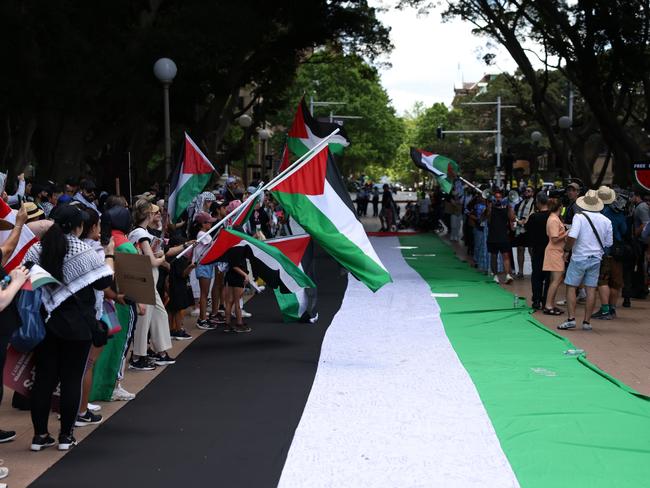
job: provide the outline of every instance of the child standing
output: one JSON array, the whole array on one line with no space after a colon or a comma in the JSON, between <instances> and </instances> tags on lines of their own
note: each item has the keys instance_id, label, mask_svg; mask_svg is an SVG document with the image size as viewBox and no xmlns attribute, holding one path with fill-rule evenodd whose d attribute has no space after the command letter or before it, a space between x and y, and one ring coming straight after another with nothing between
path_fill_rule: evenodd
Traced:
<instances>
[{"instance_id":1,"label":"child standing","mask_svg":"<svg viewBox=\"0 0 650 488\"><path fill-rule=\"evenodd\" d=\"M173 340L188 340L193 339L191 335L187 333L183 327L183 322L185 310L194 304L194 300L191 287L189 283L189 275L196 266L185 256L177 258L173 258L170 269L169 280L169 301L167 305L170 322L170 335ZM172 247L184 245L186 241L183 237L175 236L170 241L170 246Z\"/></svg>"},{"instance_id":2,"label":"child standing","mask_svg":"<svg viewBox=\"0 0 650 488\"><path fill-rule=\"evenodd\" d=\"M214 275L214 264L206 265L197 264L195 273L198 280L200 289L199 306L199 318L197 322L197 328L205 330L213 330L217 327L212 321L208 320L207 313L207 303L211 285ZM194 263L198 263L202 256L209 248L212 242L212 237L208 232L212 225L217 220L206 212L198 212L195 216L195 221L199 228L197 235L197 242L194 250L193 259Z\"/></svg>"}]
</instances>

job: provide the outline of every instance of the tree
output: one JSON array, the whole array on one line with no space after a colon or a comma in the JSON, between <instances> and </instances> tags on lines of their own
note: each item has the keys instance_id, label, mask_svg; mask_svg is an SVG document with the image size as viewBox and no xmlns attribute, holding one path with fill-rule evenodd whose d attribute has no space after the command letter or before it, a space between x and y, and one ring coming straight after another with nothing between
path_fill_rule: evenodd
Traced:
<instances>
[{"instance_id":1,"label":"tree","mask_svg":"<svg viewBox=\"0 0 650 488\"><path fill-rule=\"evenodd\" d=\"M294 117L296 108L301 97L306 94L308 105L311 95L317 100L342 102L344 104L328 107L316 107L313 114L318 117L328 117L330 112L361 117L360 119L345 120L345 127L352 144L346 149L342 169L343 174L359 173L370 165L387 168L392 165L397 148L402 140L404 130L401 120L397 117L386 92L381 85L377 70L358 55L325 50L316 53L300 67L295 82L286 93L286 104L271 119L276 125L289 126ZM280 145L275 151L281 151Z\"/></svg>"},{"instance_id":2,"label":"tree","mask_svg":"<svg viewBox=\"0 0 650 488\"><path fill-rule=\"evenodd\" d=\"M45 2L29 0L1 3L0 10L2 21L0 59L13 75L0 78L0 117L4 123L0 136L0 149L4 164L18 171L30 160L35 161L40 178L75 176L80 172L111 177L130 150L141 178L163 180L161 164L150 173L145 162L158 160L162 138L161 87L151 72L154 60L164 55L173 58L180 69L171 91L173 134L176 141L182 140L182 131L187 128L211 158L232 148L222 146L233 120L256 103L260 108L253 113L257 121L263 118L265 109L273 110L274 98L290 84L300 63L318 46L331 45L345 52L356 51L371 59L390 48L387 28L380 24L365 0L318 0L307 2L250 0L246 2L193 0L115 0L111 2ZM253 97L243 106L238 93L247 86Z\"/></svg>"},{"instance_id":3,"label":"tree","mask_svg":"<svg viewBox=\"0 0 650 488\"><path fill-rule=\"evenodd\" d=\"M650 115L648 111L650 92L650 57L647 52L650 38L650 8L646 0L596 0L588 2L567 2L559 0L461 0L447 2L446 18L459 17L472 23L475 27L474 32L497 41L506 48L518 65L522 75L530 87L532 101L538 121L543 128L556 155L565 158L561 138L569 145L573 142L570 131L555 135L555 118L548 117L556 108L548 99L549 70L556 69L578 89L593 116L593 124L615 157L615 178L619 184L629 184L631 179L630 162L643 156L648 146L638 136L641 128L650 129ZM400 4L429 8L423 0L403 0ZM534 58L545 67L541 75L534 67ZM535 49L527 48L529 39L536 43Z\"/></svg>"}]
</instances>

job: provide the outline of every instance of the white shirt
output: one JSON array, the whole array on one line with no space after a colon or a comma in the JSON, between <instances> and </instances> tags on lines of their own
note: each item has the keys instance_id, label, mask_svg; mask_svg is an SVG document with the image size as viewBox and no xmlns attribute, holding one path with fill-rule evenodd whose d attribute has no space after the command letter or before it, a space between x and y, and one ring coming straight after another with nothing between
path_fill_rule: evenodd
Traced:
<instances>
[{"instance_id":1,"label":"white shirt","mask_svg":"<svg viewBox=\"0 0 650 488\"><path fill-rule=\"evenodd\" d=\"M604 253L603 249L599 243L590 224L582 213L576 213L573 219L571 228L568 234L569 237L577 239L573 247L571 259L578 261L585 260L590 257L595 257L601 260ZM585 212L593 224L605 248L612 246L613 242L613 232L611 222L609 219L600 213L592 212Z\"/></svg>"},{"instance_id":2,"label":"white shirt","mask_svg":"<svg viewBox=\"0 0 650 488\"><path fill-rule=\"evenodd\" d=\"M199 231L197 235L197 242L194 248L193 253L193 258L194 262L198 263L198 259L200 259L203 255L210 247L212 243L212 239L211 235L207 232Z\"/></svg>"}]
</instances>

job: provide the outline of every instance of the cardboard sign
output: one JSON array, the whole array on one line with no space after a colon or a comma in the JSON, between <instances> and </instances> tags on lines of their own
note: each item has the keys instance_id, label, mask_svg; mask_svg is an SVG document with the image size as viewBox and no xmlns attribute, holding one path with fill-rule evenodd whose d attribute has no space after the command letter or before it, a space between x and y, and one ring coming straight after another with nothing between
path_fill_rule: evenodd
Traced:
<instances>
[{"instance_id":1,"label":"cardboard sign","mask_svg":"<svg viewBox=\"0 0 650 488\"><path fill-rule=\"evenodd\" d=\"M151 261L149 257L137 254L115 253L115 279L119 293L122 293L135 302L144 304L155 305L155 282L153 276Z\"/></svg>"},{"instance_id":2,"label":"cardboard sign","mask_svg":"<svg viewBox=\"0 0 650 488\"><path fill-rule=\"evenodd\" d=\"M647 190L650 190L650 161L638 161L633 163L633 169L637 182L643 187Z\"/></svg>"}]
</instances>

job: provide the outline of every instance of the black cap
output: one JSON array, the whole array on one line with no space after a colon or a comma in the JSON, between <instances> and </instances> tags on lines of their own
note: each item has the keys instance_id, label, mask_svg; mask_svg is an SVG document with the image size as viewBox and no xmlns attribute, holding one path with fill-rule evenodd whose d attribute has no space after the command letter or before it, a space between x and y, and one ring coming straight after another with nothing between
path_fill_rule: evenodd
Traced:
<instances>
[{"instance_id":1,"label":"black cap","mask_svg":"<svg viewBox=\"0 0 650 488\"><path fill-rule=\"evenodd\" d=\"M57 205L50 216L66 233L71 231L73 229L80 227L90 216L76 205L63 204L65 205Z\"/></svg>"}]
</instances>

